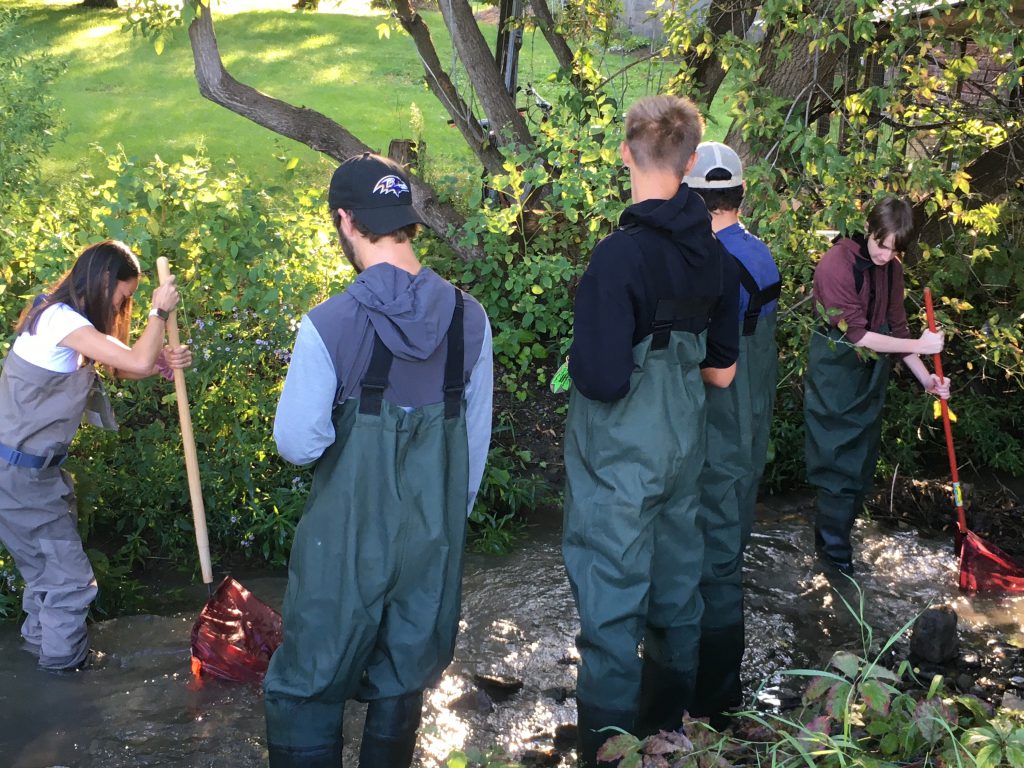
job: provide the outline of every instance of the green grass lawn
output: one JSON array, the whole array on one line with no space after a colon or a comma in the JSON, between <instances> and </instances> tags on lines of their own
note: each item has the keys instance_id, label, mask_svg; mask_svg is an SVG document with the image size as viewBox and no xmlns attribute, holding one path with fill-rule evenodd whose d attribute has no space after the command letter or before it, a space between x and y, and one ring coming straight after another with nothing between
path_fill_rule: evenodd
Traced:
<instances>
[{"instance_id":1,"label":"green grass lawn","mask_svg":"<svg viewBox=\"0 0 1024 768\"><path fill-rule=\"evenodd\" d=\"M86 9L65 0L7 0L25 13L19 24L34 46L67 63L68 69L56 84L54 94L64 107L67 133L45 161L44 172L52 178L83 171L102 172L102 157L90 148L94 143L111 152L120 144L128 155L144 161L156 154L171 161L202 143L215 162L234 158L241 168L259 179L269 179L284 167L278 157L298 158L301 177L320 185L334 162L295 142L279 136L200 97L194 77L191 51L183 28L158 57L151 43L124 30L124 12ZM386 17L350 1L337 12L297 13L287 10L289 0L214 1L217 35L225 65L235 78L285 102L318 110L342 124L373 149L384 152L391 138L413 138L412 104L422 113L422 132L434 171L473 168L473 158L457 130L447 125L447 115L424 85L422 67L411 39L399 31L381 39L376 29ZM540 32L527 31L521 51L520 83L533 82L545 94L545 79L555 68L554 58ZM641 62L611 83L623 103L656 87L669 76L661 66ZM450 69L452 62L451 46L439 13L424 12L441 59ZM600 63L604 72L614 73L631 59L610 54ZM712 118L707 137L721 139L727 125ZM467 97L470 92L464 71L458 65L453 70ZM494 41L496 25L484 24L485 33Z\"/></svg>"}]
</instances>

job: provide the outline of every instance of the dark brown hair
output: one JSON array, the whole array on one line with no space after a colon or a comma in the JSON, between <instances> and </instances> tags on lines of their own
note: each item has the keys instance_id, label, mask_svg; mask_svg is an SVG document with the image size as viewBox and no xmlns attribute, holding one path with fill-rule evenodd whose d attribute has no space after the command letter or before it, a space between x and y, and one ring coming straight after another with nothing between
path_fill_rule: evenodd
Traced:
<instances>
[{"instance_id":1,"label":"dark brown hair","mask_svg":"<svg viewBox=\"0 0 1024 768\"><path fill-rule=\"evenodd\" d=\"M419 234L420 224L410 224L385 234L374 233L365 227L358 219L352 211L346 211L356 231L371 243L375 243L385 238L391 238L399 243L410 242ZM333 223L336 230L340 231L341 218L337 210L332 209L331 214Z\"/></svg>"},{"instance_id":2,"label":"dark brown hair","mask_svg":"<svg viewBox=\"0 0 1024 768\"><path fill-rule=\"evenodd\" d=\"M80 254L71 268L41 297L23 311L15 330L34 334L40 316L48 307L62 303L84 316L100 333L114 337L127 345L133 303L130 296L119 309L112 305L118 282L141 277L141 269L136 255L123 242L108 240L86 247Z\"/></svg>"},{"instance_id":3,"label":"dark brown hair","mask_svg":"<svg viewBox=\"0 0 1024 768\"><path fill-rule=\"evenodd\" d=\"M668 95L659 95L639 99L628 111L626 117L626 142L638 167L642 170L658 167L670 169L682 178L686 165L696 150L704 132L704 120L695 104L689 99Z\"/></svg>"},{"instance_id":4,"label":"dark brown hair","mask_svg":"<svg viewBox=\"0 0 1024 768\"><path fill-rule=\"evenodd\" d=\"M907 201L894 197L886 197L874 205L867 216L867 234L881 244L891 235L894 236L894 246L895 250L902 252L907 250L913 242L916 234L913 218L913 209Z\"/></svg>"},{"instance_id":5,"label":"dark brown hair","mask_svg":"<svg viewBox=\"0 0 1024 768\"><path fill-rule=\"evenodd\" d=\"M710 188L691 187L692 191L698 193L704 201L709 213L739 211L744 195L744 187L741 183L733 187L717 188ZM720 168L714 168L705 175L705 181L728 181L733 177L727 170Z\"/></svg>"}]
</instances>

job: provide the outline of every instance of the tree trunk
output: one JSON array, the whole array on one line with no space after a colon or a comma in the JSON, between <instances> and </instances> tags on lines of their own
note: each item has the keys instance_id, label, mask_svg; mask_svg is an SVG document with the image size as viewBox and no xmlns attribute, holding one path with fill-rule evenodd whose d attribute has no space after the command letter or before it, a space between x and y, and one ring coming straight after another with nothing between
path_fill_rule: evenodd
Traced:
<instances>
[{"instance_id":1,"label":"tree trunk","mask_svg":"<svg viewBox=\"0 0 1024 768\"><path fill-rule=\"evenodd\" d=\"M741 38L745 35L756 10L734 0L714 0L707 10L706 23L715 42L723 35L730 32ZM696 84L695 100L704 107L710 106L725 78L726 72L713 44L713 50L703 55L694 50L686 56L686 63L694 68L693 78Z\"/></svg>"},{"instance_id":2,"label":"tree trunk","mask_svg":"<svg viewBox=\"0 0 1024 768\"><path fill-rule=\"evenodd\" d=\"M1024 177L1024 130L1017 130L1003 143L988 150L963 170L969 175L973 199L967 207L973 207L994 201L1020 186ZM915 221L921 242L929 244L939 243L953 234L953 223L947 218L934 215L929 217L924 209L929 200L925 199L914 205Z\"/></svg>"},{"instance_id":3,"label":"tree trunk","mask_svg":"<svg viewBox=\"0 0 1024 768\"><path fill-rule=\"evenodd\" d=\"M530 5L539 28L553 52L560 68L569 74L570 79L577 88L581 88L582 85L575 73L573 66L575 57L564 37L558 31L555 21L547 4L547 0L530 0Z\"/></svg>"},{"instance_id":4,"label":"tree trunk","mask_svg":"<svg viewBox=\"0 0 1024 768\"><path fill-rule=\"evenodd\" d=\"M439 6L459 59L465 68L468 78L488 120L488 127L495 141L499 144L510 142L532 147L534 141L523 117L517 110L514 96L507 93L496 64L494 55L489 48L475 19L468 0L439 0Z\"/></svg>"},{"instance_id":5,"label":"tree trunk","mask_svg":"<svg viewBox=\"0 0 1024 768\"><path fill-rule=\"evenodd\" d=\"M836 65L845 52L845 47L836 45L824 51L817 47L813 53L809 51L809 44L816 38L785 31L778 25L767 30L760 48L760 72L757 79L757 86L768 88L776 96L787 100L786 122L796 120L808 126L808 111L818 88L830 93ZM745 165L762 159L765 148L771 156L777 149L777 144L769 148L751 147L742 136L742 121L732 125L724 141L739 154ZM788 56L781 60L779 54L788 48Z\"/></svg>"},{"instance_id":6,"label":"tree trunk","mask_svg":"<svg viewBox=\"0 0 1024 768\"><path fill-rule=\"evenodd\" d=\"M193 52L196 78L202 96L276 133L291 138L331 157L340 162L348 158L372 150L341 125L313 110L296 107L268 96L234 79L225 69L219 52L210 8L202 3L189 28L189 35ZM432 188L416 176L410 176L416 210L430 228L442 238L465 260L484 256L479 250L462 247L458 242L458 234L466 220L452 207L439 202Z\"/></svg>"},{"instance_id":7,"label":"tree trunk","mask_svg":"<svg viewBox=\"0 0 1024 768\"><path fill-rule=\"evenodd\" d=\"M428 86L433 94L444 107L489 175L501 173L503 157L489 139L488 135L461 96L441 64L428 29L421 16L413 9L410 0L395 0L395 11L404 30L412 37L423 65Z\"/></svg>"}]
</instances>

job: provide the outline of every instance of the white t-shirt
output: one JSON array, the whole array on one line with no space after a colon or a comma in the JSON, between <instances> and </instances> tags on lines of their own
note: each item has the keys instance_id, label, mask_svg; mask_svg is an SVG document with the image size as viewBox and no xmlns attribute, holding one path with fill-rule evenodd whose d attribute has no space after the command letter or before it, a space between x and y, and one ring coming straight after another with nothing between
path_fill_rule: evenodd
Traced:
<instances>
[{"instance_id":1,"label":"white t-shirt","mask_svg":"<svg viewBox=\"0 0 1024 768\"><path fill-rule=\"evenodd\" d=\"M17 336L11 350L27 362L50 371L62 373L70 373L75 371L82 365L82 357L77 351L59 345L69 334L80 328L93 325L86 318L65 304L59 303L46 308L39 316L34 334L23 332Z\"/></svg>"}]
</instances>

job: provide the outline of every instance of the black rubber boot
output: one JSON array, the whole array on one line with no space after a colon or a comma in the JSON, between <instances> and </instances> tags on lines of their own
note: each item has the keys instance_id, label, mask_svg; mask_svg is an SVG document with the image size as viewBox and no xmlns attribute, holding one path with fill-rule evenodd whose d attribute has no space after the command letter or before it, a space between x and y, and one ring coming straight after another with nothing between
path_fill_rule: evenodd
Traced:
<instances>
[{"instance_id":1,"label":"black rubber boot","mask_svg":"<svg viewBox=\"0 0 1024 768\"><path fill-rule=\"evenodd\" d=\"M360 768L408 768L411 764L421 717L422 701L422 691L403 695L403 696L373 700L368 703L360 751L359 764Z\"/></svg>"},{"instance_id":2,"label":"black rubber boot","mask_svg":"<svg viewBox=\"0 0 1024 768\"><path fill-rule=\"evenodd\" d=\"M637 721L637 735L644 737L664 730L670 731L682 728L682 715L692 709L696 672L676 670L646 659L643 666L639 715Z\"/></svg>"},{"instance_id":3,"label":"black rubber boot","mask_svg":"<svg viewBox=\"0 0 1024 768\"><path fill-rule=\"evenodd\" d=\"M853 574L852 550L851 535L855 516L851 514L847 515L838 514L832 515L822 513L819 508L815 524L815 548L822 560L840 572L849 575Z\"/></svg>"},{"instance_id":4,"label":"black rubber boot","mask_svg":"<svg viewBox=\"0 0 1024 768\"><path fill-rule=\"evenodd\" d=\"M297 748L268 745L269 759L269 768L342 768L342 742L340 738L336 743L306 748Z\"/></svg>"},{"instance_id":5,"label":"black rubber boot","mask_svg":"<svg viewBox=\"0 0 1024 768\"><path fill-rule=\"evenodd\" d=\"M723 714L742 705L742 686L740 672L744 648L744 627L742 623L730 627L702 629L699 662L692 714L696 717L708 717L713 728L720 730L728 725L730 719Z\"/></svg>"},{"instance_id":6,"label":"black rubber boot","mask_svg":"<svg viewBox=\"0 0 1024 768\"><path fill-rule=\"evenodd\" d=\"M578 702L578 713L577 724L578 734L577 751L578 755L577 768L597 768L601 765L611 766L613 763L598 763L597 753L604 742L617 735L617 730L602 731L601 729L612 727L635 734L635 713L631 711L610 710Z\"/></svg>"}]
</instances>

